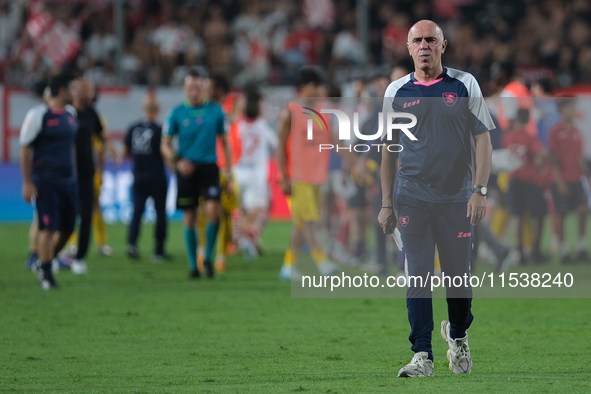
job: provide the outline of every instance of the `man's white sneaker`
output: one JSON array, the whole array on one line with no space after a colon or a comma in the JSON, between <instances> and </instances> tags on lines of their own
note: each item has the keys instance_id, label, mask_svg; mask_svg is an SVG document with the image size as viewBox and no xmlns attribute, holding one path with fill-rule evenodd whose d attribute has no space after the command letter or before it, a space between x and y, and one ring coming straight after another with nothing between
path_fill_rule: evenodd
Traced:
<instances>
[{"instance_id":1,"label":"man's white sneaker","mask_svg":"<svg viewBox=\"0 0 591 394\"><path fill-rule=\"evenodd\" d=\"M76 256L78 249L77 245L69 245L71 246L67 247L67 253L70 257L74 258Z\"/></svg>"},{"instance_id":2,"label":"man's white sneaker","mask_svg":"<svg viewBox=\"0 0 591 394\"><path fill-rule=\"evenodd\" d=\"M329 276L337 274L340 270L338 265L330 260L326 260L324 261L318 265L318 269L321 275L325 276Z\"/></svg>"},{"instance_id":3,"label":"man's white sneaker","mask_svg":"<svg viewBox=\"0 0 591 394\"><path fill-rule=\"evenodd\" d=\"M448 343L449 347L447 354L447 358L449 362L449 367L452 372L456 374L467 374L471 373L472 363L471 355L468 343L468 334L462 338L454 339L450 338L450 333L451 325L449 321L446 320L441 322L441 334L444 340Z\"/></svg>"},{"instance_id":4,"label":"man's white sneaker","mask_svg":"<svg viewBox=\"0 0 591 394\"><path fill-rule=\"evenodd\" d=\"M397 376L403 378L426 377L434 375L434 366L433 361L428 359L428 352L416 352L410 363L405 366L406 367L401 368Z\"/></svg>"},{"instance_id":5,"label":"man's white sneaker","mask_svg":"<svg viewBox=\"0 0 591 394\"><path fill-rule=\"evenodd\" d=\"M53 274L57 274L58 273L60 269L59 264L59 260L56 258L55 257L52 261L51 265L52 267L52 272Z\"/></svg>"},{"instance_id":6,"label":"man's white sneaker","mask_svg":"<svg viewBox=\"0 0 591 394\"><path fill-rule=\"evenodd\" d=\"M301 273L297 268L290 265L286 265L284 264L281 269L279 274L279 278L282 280L290 281L300 281L302 277Z\"/></svg>"},{"instance_id":7,"label":"man's white sneaker","mask_svg":"<svg viewBox=\"0 0 591 394\"><path fill-rule=\"evenodd\" d=\"M37 261L32 268L33 272L38 279L43 290L48 290L58 288L58 286L55 280L51 271L46 272L42 267L40 261Z\"/></svg>"},{"instance_id":8,"label":"man's white sneaker","mask_svg":"<svg viewBox=\"0 0 591 394\"><path fill-rule=\"evenodd\" d=\"M86 274L88 273L88 269L86 264L84 260L73 260L72 264L71 265L71 269L72 273L79 275L82 274Z\"/></svg>"},{"instance_id":9,"label":"man's white sneaker","mask_svg":"<svg viewBox=\"0 0 591 394\"><path fill-rule=\"evenodd\" d=\"M259 256L258 251L254 242L247 238L242 237L239 241L239 249L243 252L245 260L250 261L254 260Z\"/></svg>"},{"instance_id":10,"label":"man's white sneaker","mask_svg":"<svg viewBox=\"0 0 591 394\"><path fill-rule=\"evenodd\" d=\"M515 249L510 249L506 257L504 258L499 267L499 271L501 272L505 272L509 270L512 266L514 266L518 265L520 257L520 252Z\"/></svg>"},{"instance_id":11,"label":"man's white sneaker","mask_svg":"<svg viewBox=\"0 0 591 394\"><path fill-rule=\"evenodd\" d=\"M98 255L105 256L109 257L113 255L113 249L108 245L100 245L99 247L98 245L97 251Z\"/></svg>"}]
</instances>

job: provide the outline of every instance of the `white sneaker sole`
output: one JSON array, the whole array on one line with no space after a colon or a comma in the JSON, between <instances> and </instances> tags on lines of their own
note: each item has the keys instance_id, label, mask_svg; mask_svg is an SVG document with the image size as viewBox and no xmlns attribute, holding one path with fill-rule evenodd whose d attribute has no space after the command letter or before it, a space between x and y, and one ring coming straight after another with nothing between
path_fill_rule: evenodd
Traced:
<instances>
[{"instance_id":1,"label":"white sneaker sole","mask_svg":"<svg viewBox=\"0 0 591 394\"><path fill-rule=\"evenodd\" d=\"M78 275L84 275L88 274L88 268L85 266L79 267L81 266L76 266L72 265L71 270L73 274Z\"/></svg>"},{"instance_id":2,"label":"white sneaker sole","mask_svg":"<svg viewBox=\"0 0 591 394\"><path fill-rule=\"evenodd\" d=\"M399 370L397 377L402 378L406 378L427 377L434 376L434 363L430 360L425 360L422 364L412 364L413 359L410 363L405 366Z\"/></svg>"},{"instance_id":3,"label":"white sneaker sole","mask_svg":"<svg viewBox=\"0 0 591 394\"><path fill-rule=\"evenodd\" d=\"M428 374L424 374L419 372L415 373L412 372L414 371L404 371L404 366L399 372L397 376L399 378L421 378L430 377L434 376L434 373Z\"/></svg>"}]
</instances>

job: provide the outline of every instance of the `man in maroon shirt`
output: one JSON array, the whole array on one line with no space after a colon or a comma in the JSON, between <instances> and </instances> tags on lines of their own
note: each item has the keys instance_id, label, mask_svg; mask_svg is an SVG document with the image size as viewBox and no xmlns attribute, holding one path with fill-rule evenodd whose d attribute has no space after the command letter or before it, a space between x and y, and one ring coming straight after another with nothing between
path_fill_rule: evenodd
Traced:
<instances>
[{"instance_id":1,"label":"man in maroon shirt","mask_svg":"<svg viewBox=\"0 0 591 394\"><path fill-rule=\"evenodd\" d=\"M542 188L543 180L539 172L544 160L544 151L541 143L537 138L527 133L526 126L529 122L530 114L529 109L519 109L514 123L516 127L503 135L503 147L510 150L512 154L520 159L522 164L519 168L509 174L510 184L507 197L511 214L515 219L519 245L520 261L523 265L526 261L523 249L523 224L529 212L532 218L537 219L537 223L532 234L533 241L531 257L536 264L542 263L545 259L540 252L540 237L543 229L544 217L547 211Z\"/></svg>"},{"instance_id":2,"label":"man in maroon shirt","mask_svg":"<svg viewBox=\"0 0 591 394\"><path fill-rule=\"evenodd\" d=\"M549 132L549 143L554 179L552 187L554 201L558 215L558 233L561 244L561 255L562 263L566 264L574 262L570 257L569 248L564 236L564 217L570 211L576 210L579 215L579 236L577 261L589 262L589 258L587 253L585 236L587 209L587 199L582 186L581 179L583 175L589 178L589 172L584 161L583 148L584 144L580 131L575 127L574 122L576 111L576 98L564 98L557 103L563 121L556 124Z\"/></svg>"}]
</instances>

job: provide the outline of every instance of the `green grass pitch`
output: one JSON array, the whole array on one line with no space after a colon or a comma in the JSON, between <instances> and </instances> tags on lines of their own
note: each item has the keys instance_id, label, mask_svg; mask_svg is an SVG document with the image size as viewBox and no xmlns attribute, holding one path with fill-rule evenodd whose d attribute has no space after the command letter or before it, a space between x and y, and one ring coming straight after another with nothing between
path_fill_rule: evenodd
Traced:
<instances>
[{"instance_id":1,"label":"green grass pitch","mask_svg":"<svg viewBox=\"0 0 591 394\"><path fill-rule=\"evenodd\" d=\"M239 257L230 258L228 273L213 280L188 281L180 224L174 222L169 228L168 250L175 258L169 263L156 265L148 261L153 227L144 226L141 245L144 259L133 263L124 256L125 226L108 226L109 239L117 254L112 257L98 257L92 248L88 257L89 276L77 276L61 271L56 277L62 289L44 293L33 275L23 267L27 245L27 225L0 225L1 254L0 299L0 393L366 393L478 393L489 392L550 393L554 392L591 393L591 299L476 299L473 304L475 320L469 332L474 364L471 376L455 376L449 371L445 357L446 346L436 329L433 334L436 377L424 379L396 379L397 371L413 357L407 339L409 330L404 299L291 299L289 284L278 281L277 276L290 230L288 223L271 223L263 234L269 252L257 262L246 263ZM434 303L436 327L446 315L445 300L435 299Z\"/></svg>"}]
</instances>

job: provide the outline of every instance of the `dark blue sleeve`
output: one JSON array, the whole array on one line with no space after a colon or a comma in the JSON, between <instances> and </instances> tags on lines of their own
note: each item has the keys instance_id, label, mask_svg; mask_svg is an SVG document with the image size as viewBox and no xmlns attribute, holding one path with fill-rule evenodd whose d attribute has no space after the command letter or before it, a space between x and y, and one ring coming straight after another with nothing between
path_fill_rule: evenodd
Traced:
<instances>
[{"instance_id":1,"label":"dark blue sleeve","mask_svg":"<svg viewBox=\"0 0 591 394\"><path fill-rule=\"evenodd\" d=\"M470 130L473 136L475 136L483 133L489 131L489 128L482 123L472 112L468 112L468 130Z\"/></svg>"},{"instance_id":2,"label":"dark blue sleeve","mask_svg":"<svg viewBox=\"0 0 591 394\"><path fill-rule=\"evenodd\" d=\"M493 150L502 148L502 134L503 136L502 130L498 122L498 120L495 116L491 114L491 117L496 128L490 131L491 142L493 149Z\"/></svg>"}]
</instances>

